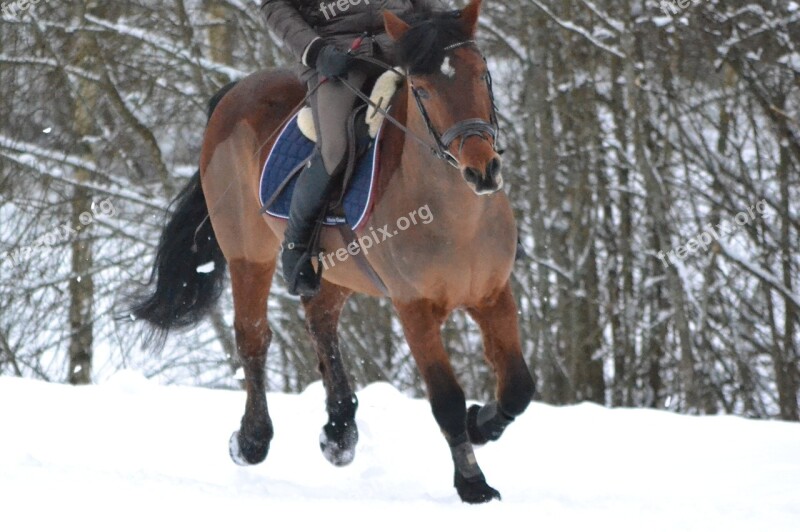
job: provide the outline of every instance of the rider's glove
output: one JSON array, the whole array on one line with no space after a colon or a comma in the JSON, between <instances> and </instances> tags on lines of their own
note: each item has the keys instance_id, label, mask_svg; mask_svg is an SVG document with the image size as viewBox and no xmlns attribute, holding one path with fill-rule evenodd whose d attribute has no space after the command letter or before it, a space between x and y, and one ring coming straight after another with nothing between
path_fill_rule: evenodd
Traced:
<instances>
[{"instance_id":1,"label":"rider's glove","mask_svg":"<svg viewBox=\"0 0 800 532\"><path fill-rule=\"evenodd\" d=\"M351 56L332 45L323 43L325 42L320 40L315 42L310 46L306 56L306 63L322 75L328 77L335 77L342 76L347 73L352 60Z\"/></svg>"}]
</instances>

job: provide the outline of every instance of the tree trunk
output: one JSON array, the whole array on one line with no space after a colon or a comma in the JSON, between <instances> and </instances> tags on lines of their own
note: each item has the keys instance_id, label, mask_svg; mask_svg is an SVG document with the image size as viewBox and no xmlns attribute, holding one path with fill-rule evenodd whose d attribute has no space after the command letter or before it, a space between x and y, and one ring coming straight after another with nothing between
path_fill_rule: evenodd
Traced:
<instances>
[{"instance_id":1,"label":"tree trunk","mask_svg":"<svg viewBox=\"0 0 800 532\"><path fill-rule=\"evenodd\" d=\"M71 384L90 384L92 373L93 345L93 315L94 297L93 258L91 233L94 213L91 193L84 186L76 185L72 192L70 224L77 232L70 243L71 257L71 272L68 289L70 298L69 315L70 336L68 351L69 360L67 380ZM75 137L78 143L77 150L88 165L94 162L90 145L84 140L94 133L93 113L98 99L98 89L95 82L82 78L77 83L77 96L73 113ZM84 32L78 32L73 61L77 68L92 72L94 58L98 57L94 50L93 37ZM88 11L96 15L97 2L77 6L80 21ZM92 177L87 171L80 169L75 172L74 178L77 183L89 183Z\"/></svg>"}]
</instances>

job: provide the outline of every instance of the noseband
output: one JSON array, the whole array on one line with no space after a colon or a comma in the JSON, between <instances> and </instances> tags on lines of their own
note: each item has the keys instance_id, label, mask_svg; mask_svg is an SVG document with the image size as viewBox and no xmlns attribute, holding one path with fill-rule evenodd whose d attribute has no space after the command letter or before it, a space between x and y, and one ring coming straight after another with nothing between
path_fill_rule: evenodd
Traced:
<instances>
[{"instance_id":1,"label":"noseband","mask_svg":"<svg viewBox=\"0 0 800 532\"><path fill-rule=\"evenodd\" d=\"M484 138L491 137L492 145L496 145L499 129L491 75L488 70L486 80L490 99L491 111L489 122L479 118L472 118L459 121L441 134L437 132L423 103L418 90L409 77L409 81L416 104L428 131L434 139L436 145L432 150L435 156L447 162L453 167L458 168L458 161L448 148L452 142L460 137L459 152L460 154L467 138L474 136ZM444 48L448 51L460 47L474 44L475 40L467 40L450 45Z\"/></svg>"}]
</instances>

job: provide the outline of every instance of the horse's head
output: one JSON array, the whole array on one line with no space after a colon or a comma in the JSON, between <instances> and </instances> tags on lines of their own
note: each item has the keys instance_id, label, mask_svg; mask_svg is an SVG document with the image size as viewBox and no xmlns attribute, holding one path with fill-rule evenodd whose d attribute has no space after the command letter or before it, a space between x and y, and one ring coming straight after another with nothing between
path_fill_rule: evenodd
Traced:
<instances>
[{"instance_id":1,"label":"horse's head","mask_svg":"<svg viewBox=\"0 0 800 532\"><path fill-rule=\"evenodd\" d=\"M472 0L464 10L445 13L428 14L405 21L388 11L384 13L386 30L395 43L400 64L407 70L410 99L416 102L422 121L435 142L438 153L456 167L476 194L490 194L502 188L501 159L495 148L497 125L488 67L474 40L480 8L481 0Z\"/></svg>"}]
</instances>

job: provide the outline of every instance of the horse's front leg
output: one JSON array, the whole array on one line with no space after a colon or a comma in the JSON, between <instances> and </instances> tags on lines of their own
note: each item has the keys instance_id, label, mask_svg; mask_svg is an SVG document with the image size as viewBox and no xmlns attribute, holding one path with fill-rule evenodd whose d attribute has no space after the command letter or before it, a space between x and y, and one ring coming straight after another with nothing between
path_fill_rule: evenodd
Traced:
<instances>
[{"instance_id":1,"label":"horse's front leg","mask_svg":"<svg viewBox=\"0 0 800 532\"><path fill-rule=\"evenodd\" d=\"M433 414L449 445L455 469L454 484L462 501L470 503L482 503L500 497L500 493L488 485L475 457L466 429L466 403L464 393L456 379L441 337L441 327L449 312L429 300L417 300L404 303L395 303L407 340L418 367L426 384Z\"/></svg>"},{"instance_id":2,"label":"horse's front leg","mask_svg":"<svg viewBox=\"0 0 800 532\"><path fill-rule=\"evenodd\" d=\"M305 308L306 326L319 359L319 366L326 392L326 407L329 418L320 435L320 447L326 459L333 464L339 466L347 465L353 461L358 440L358 431L355 420L355 416L358 404L356 396L352 391L342 358L337 331L341 311L351 291L331 283L323 279L319 293L315 297L302 299Z\"/></svg>"},{"instance_id":3,"label":"horse's front leg","mask_svg":"<svg viewBox=\"0 0 800 532\"><path fill-rule=\"evenodd\" d=\"M496 399L483 406L473 405L468 412L467 425L470 441L475 444L482 444L498 439L509 424L526 409L535 391L535 386L529 370L523 358L518 327L517 308L508 282L498 293L484 302L481 306L469 308L468 312L478 324L482 332L486 357L497 375Z\"/></svg>"}]
</instances>

